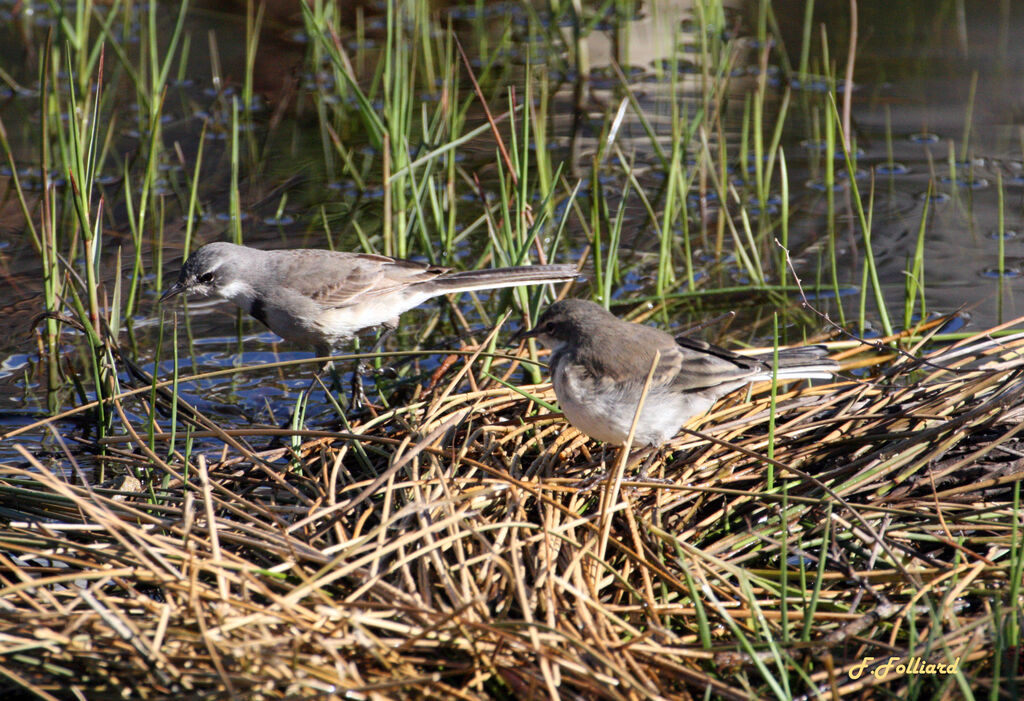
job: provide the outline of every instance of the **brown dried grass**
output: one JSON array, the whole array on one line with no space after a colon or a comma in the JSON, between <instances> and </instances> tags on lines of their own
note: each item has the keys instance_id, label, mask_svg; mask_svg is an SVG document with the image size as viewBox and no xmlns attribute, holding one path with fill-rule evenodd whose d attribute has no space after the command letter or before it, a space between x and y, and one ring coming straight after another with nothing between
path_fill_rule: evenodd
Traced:
<instances>
[{"instance_id":1,"label":"brown dried grass","mask_svg":"<svg viewBox=\"0 0 1024 701\"><path fill-rule=\"evenodd\" d=\"M472 356L457 356L445 382L402 407L352 423L349 431L298 431L298 445L268 445L280 429L223 430L201 421L192 438L221 442L222 450L164 458L170 433L147 437L118 405L124 436L104 440L107 461L142 481L121 491L86 485L67 461L44 462L21 448L25 463L0 465L0 606L0 668L8 684L44 698L178 697L533 698L747 698L765 696L838 697L882 688L898 696L955 697L965 688L1009 694L1015 687L1021 587L1022 376L1019 337L990 342L981 334L922 362L855 351L880 369L871 379L782 391L777 398L773 460L768 460L770 400L766 386L723 402L652 461L658 481L635 481L632 469L580 490L580 480L612 468L614 453L584 441L560 419L482 373ZM956 675L850 674L868 656L868 671L892 657L958 664ZM544 386L523 389L552 400ZM121 396L124 406L149 395Z\"/></svg>"}]
</instances>

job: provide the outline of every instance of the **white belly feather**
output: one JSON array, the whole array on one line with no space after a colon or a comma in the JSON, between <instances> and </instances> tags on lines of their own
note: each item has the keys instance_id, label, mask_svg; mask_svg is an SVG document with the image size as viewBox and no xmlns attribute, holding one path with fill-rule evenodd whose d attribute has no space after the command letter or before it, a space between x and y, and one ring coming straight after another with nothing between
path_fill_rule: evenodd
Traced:
<instances>
[{"instance_id":1,"label":"white belly feather","mask_svg":"<svg viewBox=\"0 0 1024 701\"><path fill-rule=\"evenodd\" d=\"M572 425L582 432L595 439L619 445L626 441L634 419L642 386L631 382L624 385L606 381L596 381L589 377L581 377L565 370L564 364L554 375L553 383L563 411ZM652 388L646 397L634 438L634 446L660 445L673 437L685 421L710 409L715 400L690 393L682 393L664 388Z\"/></svg>"}]
</instances>

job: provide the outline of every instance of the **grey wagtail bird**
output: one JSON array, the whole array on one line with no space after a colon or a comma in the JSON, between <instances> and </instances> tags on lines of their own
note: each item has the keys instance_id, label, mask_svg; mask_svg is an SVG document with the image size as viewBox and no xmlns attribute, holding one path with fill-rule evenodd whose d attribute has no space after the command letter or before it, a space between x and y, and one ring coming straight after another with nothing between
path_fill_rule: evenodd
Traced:
<instances>
[{"instance_id":1,"label":"grey wagtail bird","mask_svg":"<svg viewBox=\"0 0 1024 701\"><path fill-rule=\"evenodd\" d=\"M262 250L219 241L199 248L184 262L176 282L159 297L162 303L180 294L222 298L235 304L285 340L311 348L324 357L364 328L383 326L389 330L396 328L400 314L438 295L574 280L578 273L574 264L538 265L454 272L447 268L371 254L309 249Z\"/></svg>"},{"instance_id":2,"label":"grey wagtail bird","mask_svg":"<svg viewBox=\"0 0 1024 701\"><path fill-rule=\"evenodd\" d=\"M262 250L219 241L202 247L186 259L176 282L159 297L162 303L182 293L204 297L215 296L232 302L284 339L326 355L364 328L381 326L395 328L400 314L436 296L472 291L568 281L577 277L577 267L567 264L526 266L454 272L447 268L371 254L309 249Z\"/></svg>"},{"instance_id":3,"label":"grey wagtail bird","mask_svg":"<svg viewBox=\"0 0 1024 701\"><path fill-rule=\"evenodd\" d=\"M746 357L698 340L674 336L650 326L621 320L594 302L569 298L548 306L533 329L519 332L518 338L535 337L552 350L548 364L556 397L570 424L591 438L618 445L626 442L657 350L659 356L635 430L634 445L659 447L672 438L689 418L708 411L719 398L754 381L830 378L838 367L820 345L778 350L778 368L773 371L773 353Z\"/></svg>"}]
</instances>

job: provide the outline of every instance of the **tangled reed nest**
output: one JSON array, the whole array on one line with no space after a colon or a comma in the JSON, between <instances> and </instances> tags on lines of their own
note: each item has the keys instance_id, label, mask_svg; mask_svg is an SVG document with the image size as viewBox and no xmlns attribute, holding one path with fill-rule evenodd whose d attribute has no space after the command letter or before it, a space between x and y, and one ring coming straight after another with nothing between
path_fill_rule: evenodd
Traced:
<instances>
[{"instance_id":1,"label":"tangled reed nest","mask_svg":"<svg viewBox=\"0 0 1024 701\"><path fill-rule=\"evenodd\" d=\"M836 697L882 688L896 696L956 696L964 689L1011 688L1017 670L1021 593L1021 421L1024 399L1020 335L998 340L982 334L916 362L908 355L859 354L880 369L868 379L780 390L773 408L768 385L728 398L676 440L670 451L652 456L652 480L634 480L634 471L521 394L552 395L544 387L506 388L480 369L473 356L458 358L442 384L398 408L352 423L346 431L303 431L279 444L283 430L225 430L200 421L191 438L221 448L183 455L168 432L147 436L129 421L126 407L149 396L135 393L115 402L120 433L93 446L130 477L117 489L88 485L66 457L45 461L18 446L24 462L0 465L0 607L0 665L5 687L47 698L491 698L667 698ZM898 673L890 659L945 665L940 673Z\"/></svg>"}]
</instances>

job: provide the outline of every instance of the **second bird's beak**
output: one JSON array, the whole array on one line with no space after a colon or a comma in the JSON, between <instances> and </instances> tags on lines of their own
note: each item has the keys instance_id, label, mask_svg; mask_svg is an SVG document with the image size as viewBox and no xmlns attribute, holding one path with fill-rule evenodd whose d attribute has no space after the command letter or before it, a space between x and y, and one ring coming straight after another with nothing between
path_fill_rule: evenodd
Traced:
<instances>
[{"instance_id":1,"label":"second bird's beak","mask_svg":"<svg viewBox=\"0 0 1024 701\"><path fill-rule=\"evenodd\" d=\"M160 295L157 303L162 303L180 294L185 291L186 287L180 279Z\"/></svg>"},{"instance_id":2,"label":"second bird's beak","mask_svg":"<svg viewBox=\"0 0 1024 701\"><path fill-rule=\"evenodd\" d=\"M538 335L536 327L531 329L522 326L510 339L511 343L517 344L527 339L536 337Z\"/></svg>"}]
</instances>

